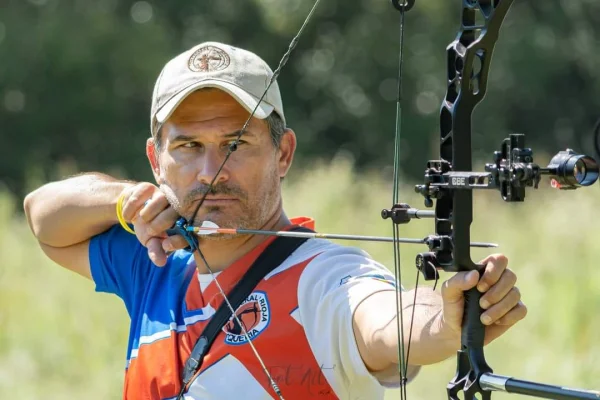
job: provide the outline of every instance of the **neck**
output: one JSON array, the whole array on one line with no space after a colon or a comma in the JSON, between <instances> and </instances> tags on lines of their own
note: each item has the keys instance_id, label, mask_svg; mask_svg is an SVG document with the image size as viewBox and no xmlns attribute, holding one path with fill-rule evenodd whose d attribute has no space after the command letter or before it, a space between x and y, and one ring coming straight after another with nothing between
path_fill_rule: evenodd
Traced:
<instances>
[{"instance_id":1,"label":"neck","mask_svg":"<svg viewBox=\"0 0 600 400\"><path fill-rule=\"evenodd\" d=\"M235 261L240 258L265 241L269 239L269 236L261 235L237 235L233 238L228 240L200 240L199 247L212 272L218 272L224 270ZM280 230L291 223L280 207L265 224L258 229L265 230ZM197 268L200 273L209 273L204 262L197 252L193 254Z\"/></svg>"}]
</instances>

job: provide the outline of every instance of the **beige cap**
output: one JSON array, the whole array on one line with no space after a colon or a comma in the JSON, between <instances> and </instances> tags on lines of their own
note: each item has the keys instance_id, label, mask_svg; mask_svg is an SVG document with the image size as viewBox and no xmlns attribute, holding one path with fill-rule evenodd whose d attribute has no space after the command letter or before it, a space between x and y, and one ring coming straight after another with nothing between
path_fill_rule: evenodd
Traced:
<instances>
[{"instance_id":1,"label":"beige cap","mask_svg":"<svg viewBox=\"0 0 600 400\"><path fill-rule=\"evenodd\" d=\"M165 65L156 82L153 94L151 110L151 130L152 136L156 135L157 127L163 124L171 115L179 104L191 93L200 88L211 87L220 89L230 94L234 98L250 113L254 110L271 79L273 72L264 60L252 52L217 42L204 42L180 54L171 60ZM275 110L285 123L282 100L276 80L271 86L253 116L264 120Z\"/></svg>"}]
</instances>

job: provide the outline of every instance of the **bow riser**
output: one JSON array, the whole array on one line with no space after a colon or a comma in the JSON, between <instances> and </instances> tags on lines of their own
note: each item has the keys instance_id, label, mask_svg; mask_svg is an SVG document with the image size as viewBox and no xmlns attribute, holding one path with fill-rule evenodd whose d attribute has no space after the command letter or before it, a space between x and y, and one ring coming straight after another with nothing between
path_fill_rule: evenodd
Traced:
<instances>
[{"instance_id":1,"label":"bow riser","mask_svg":"<svg viewBox=\"0 0 600 400\"><path fill-rule=\"evenodd\" d=\"M472 117L475 108L485 96L492 56L501 26L513 0L493 1L477 1L463 0L462 25L457 37L447 48L447 92L440 111L440 160L429 161L425 185L430 184L433 175L438 182L445 179L439 176L454 171L472 171L472 147L471 143ZM446 248L434 249L434 266L450 272L476 270L481 271L484 267L472 261L469 247L471 225L473 218L473 188L468 186L470 178L450 178L450 186L437 188L436 217L435 223L436 235L451 238L452 245ZM448 399L459 400L458 393L463 391L465 400L490 398L490 392L481 390L479 383L480 376L493 371L486 363L483 350L485 330L480 318L483 311L478 304L482 294L474 287L465 293L465 310L462 327L461 348L458 352L457 368L455 378L447 385ZM484 25L477 25L477 14L481 14Z\"/></svg>"}]
</instances>

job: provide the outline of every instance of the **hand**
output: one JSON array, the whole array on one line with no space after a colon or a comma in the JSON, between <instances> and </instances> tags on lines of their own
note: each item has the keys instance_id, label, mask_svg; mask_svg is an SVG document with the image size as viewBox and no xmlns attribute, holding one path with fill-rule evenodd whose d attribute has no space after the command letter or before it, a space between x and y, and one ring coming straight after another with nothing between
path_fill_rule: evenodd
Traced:
<instances>
[{"instance_id":1,"label":"hand","mask_svg":"<svg viewBox=\"0 0 600 400\"><path fill-rule=\"evenodd\" d=\"M479 291L483 293L480 300L480 305L484 310L481 316L482 323L486 326L485 339L486 345L501 335L527 315L527 308L521 301L521 294L515 285L517 278L514 272L507 267L508 261L504 255L496 254L485 258L481 263L486 265L480 280L476 271L460 272L445 282L442 287L443 315L442 329L449 330L452 336L460 340L461 327L464 308L464 297L463 292L476 286Z\"/></svg>"},{"instance_id":2,"label":"hand","mask_svg":"<svg viewBox=\"0 0 600 400\"><path fill-rule=\"evenodd\" d=\"M149 257L156 266L166 266L167 252L187 247L188 245L184 238L178 235L169 237L165 231L172 227L179 216L168 202L163 192L156 186L147 182L141 182L124 190L123 216L126 221L133 223L137 239L147 248Z\"/></svg>"}]
</instances>

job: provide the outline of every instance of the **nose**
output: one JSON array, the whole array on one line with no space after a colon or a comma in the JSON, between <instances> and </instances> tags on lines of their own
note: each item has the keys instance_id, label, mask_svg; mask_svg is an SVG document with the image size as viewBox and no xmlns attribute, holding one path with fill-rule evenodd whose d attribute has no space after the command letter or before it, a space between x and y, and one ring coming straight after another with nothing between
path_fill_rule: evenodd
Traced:
<instances>
[{"instance_id":1,"label":"nose","mask_svg":"<svg viewBox=\"0 0 600 400\"><path fill-rule=\"evenodd\" d=\"M208 145L199 161L200 165L197 177L197 180L203 184L209 185L215 178L214 184L227 181L229 178L226 162L222 169L221 167L225 158L225 154L217 147L219 146ZM218 174L217 178L214 176Z\"/></svg>"}]
</instances>

